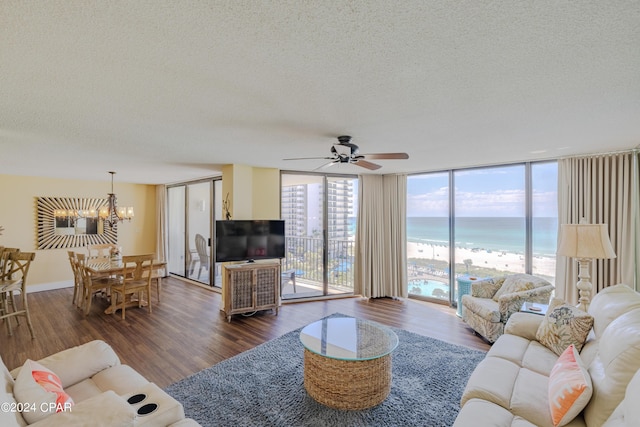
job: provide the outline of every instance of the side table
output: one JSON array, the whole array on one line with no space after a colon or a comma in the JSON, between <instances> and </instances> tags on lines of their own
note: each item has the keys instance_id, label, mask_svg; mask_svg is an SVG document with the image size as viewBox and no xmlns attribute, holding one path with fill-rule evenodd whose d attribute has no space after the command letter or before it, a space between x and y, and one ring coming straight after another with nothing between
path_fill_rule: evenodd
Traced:
<instances>
[{"instance_id":1,"label":"side table","mask_svg":"<svg viewBox=\"0 0 640 427\"><path fill-rule=\"evenodd\" d=\"M531 302L524 302L522 306L520 311L539 315L546 315L547 309L548 311L549 305L547 304L535 303Z\"/></svg>"}]
</instances>

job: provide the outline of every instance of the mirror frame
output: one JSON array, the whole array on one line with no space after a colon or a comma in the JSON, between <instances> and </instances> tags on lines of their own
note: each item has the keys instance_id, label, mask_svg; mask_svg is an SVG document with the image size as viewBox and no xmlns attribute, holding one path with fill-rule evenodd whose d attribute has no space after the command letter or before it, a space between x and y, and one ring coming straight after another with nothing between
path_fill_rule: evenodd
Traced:
<instances>
[{"instance_id":1,"label":"mirror frame","mask_svg":"<svg viewBox=\"0 0 640 427\"><path fill-rule=\"evenodd\" d=\"M111 227L105 226L102 234L59 235L55 234L55 219L54 212L59 209L72 210L87 210L93 208L97 210L104 206L108 206L108 200L101 198L77 198L55 197L37 197L37 249L54 249L80 247L96 244L110 243L117 244L117 222Z\"/></svg>"}]
</instances>

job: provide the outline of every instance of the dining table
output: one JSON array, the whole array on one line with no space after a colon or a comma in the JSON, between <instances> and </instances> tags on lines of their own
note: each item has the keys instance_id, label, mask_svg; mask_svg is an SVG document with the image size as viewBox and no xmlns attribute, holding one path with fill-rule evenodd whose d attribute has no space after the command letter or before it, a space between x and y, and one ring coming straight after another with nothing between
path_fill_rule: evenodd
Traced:
<instances>
[{"instance_id":1,"label":"dining table","mask_svg":"<svg viewBox=\"0 0 640 427\"><path fill-rule=\"evenodd\" d=\"M85 266L92 274L105 276L106 275L116 275L122 272L124 265L122 258L118 257L119 258L90 258L85 262ZM154 260L152 263L152 271L155 271L166 268L166 261ZM126 307L127 308L140 305L137 300L132 300L127 302ZM153 277L153 278L158 280L158 293L161 288L161 282L163 275L158 275ZM105 314L112 314L116 311L111 305L105 310ZM147 302L142 300L141 306L146 306Z\"/></svg>"}]
</instances>

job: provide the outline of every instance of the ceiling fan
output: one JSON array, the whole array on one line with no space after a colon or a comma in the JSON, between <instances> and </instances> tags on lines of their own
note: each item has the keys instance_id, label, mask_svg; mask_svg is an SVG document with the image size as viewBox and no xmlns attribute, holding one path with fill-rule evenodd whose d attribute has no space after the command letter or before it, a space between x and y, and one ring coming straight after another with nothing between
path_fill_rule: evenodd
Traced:
<instances>
[{"instance_id":1,"label":"ceiling fan","mask_svg":"<svg viewBox=\"0 0 640 427\"><path fill-rule=\"evenodd\" d=\"M331 157L325 157L290 158L285 160L299 160L322 159L330 161L315 169L316 170L327 168L335 164L342 163L354 164L370 170L378 170L381 166L366 159L382 160L387 159L409 159L408 153L380 153L360 154L358 145L351 143L352 136L337 136L338 143L331 146Z\"/></svg>"}]
</instances>

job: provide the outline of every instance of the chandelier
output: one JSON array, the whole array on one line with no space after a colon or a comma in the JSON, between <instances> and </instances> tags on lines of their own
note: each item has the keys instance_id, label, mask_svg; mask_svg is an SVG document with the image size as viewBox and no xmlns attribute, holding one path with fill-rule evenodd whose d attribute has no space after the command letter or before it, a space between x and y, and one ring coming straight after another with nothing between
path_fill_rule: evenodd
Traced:
<instances>
[{"instance_id":1,"label":"chandelier","mask_svg":"<svg viewBox=\"0 0 640 427\"><path fill-rule=\"evenodd\" d=\"M103 222L111 228L119 221L130 220L134 217L134 212L133 207L118 207L116 196L113 189L113 179L116 172L112 171L107 172L111 175L111 191L108 195L108 202L107 206L101 207L98 212L99 218L103 220Z\"/></svg>"},{"instance_id":2,"label":"chandelier","mask_svg":"<svg viewBox=\"0 0 640 427\"><path fill-rule=\"evenodd\" d=\"M96 218L102 220L103 224L113 228L118 221L131 220L134 216L134 212L133 207L118 207L116 196L113 189L113 177L116 172L110 171L111 177L111 193L108 193L108 199L105 206L104 198L100 200L94 199L83 199L80 201L68 202L67 209L54 209L54 216L58 219L64 221L65 219L71 224L75 224L75 220L79 218Z\"/></svg>"}]
</instances>

